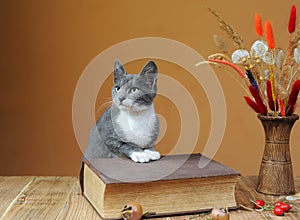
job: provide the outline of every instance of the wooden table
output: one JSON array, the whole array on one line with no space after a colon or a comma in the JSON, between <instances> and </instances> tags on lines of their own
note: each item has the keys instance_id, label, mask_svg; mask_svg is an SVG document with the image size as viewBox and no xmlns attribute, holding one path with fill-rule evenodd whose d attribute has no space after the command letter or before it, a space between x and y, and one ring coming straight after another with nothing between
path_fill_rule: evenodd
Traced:
<instances>
[{"instance_id":1,"label":"wooden table","mask_svg":"<svg viewBox=\"0 0 300 220\"><path fill-rule=\"evenodd\" d=\"M18 177L12 176L10 177L0 177L0 219L11 219L16 220L27 219L41 219L45 220L52 219L101 219L98 215L82 195L79 186L77 177ZM242 177L239 178L236 188L236 198L238 204L242 204L248 207L253 207L249 200L252 199L263 199L268 202L273 202L284 197L267 196L257 193L254 189L256 185L257 177ZM253 220L268 219L300 219L300 201L293 203L295 207L283 217L274 216L271 211L258 212L256 211L248 211L241 208L235 211L231 211L231 220L236 220L249 219ZM208 215L197 215L195 216L181 216L166 218L163 219L198 219L205 220ZM300 192L300 177L295 179L296 192Z\"/></svg>"}]
</instances>

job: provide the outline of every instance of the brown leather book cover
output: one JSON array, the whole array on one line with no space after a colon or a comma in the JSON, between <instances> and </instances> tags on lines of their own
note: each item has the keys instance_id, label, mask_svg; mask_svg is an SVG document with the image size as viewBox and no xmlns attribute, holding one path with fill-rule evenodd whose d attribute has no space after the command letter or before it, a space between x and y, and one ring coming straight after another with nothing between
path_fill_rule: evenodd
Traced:
<instances>
[{"instance_id":1,"label":"brown leather book cover","mask_svg":"<svg viewBox=\"0 0 300 220\"><path fill-rule=\"evenodd\" d=\"M171 180L193 178L200 178L231 175L239 175L238 172L200 154L193 154L189 155L177 155L165 156L158 160L147 163L135 163L126 158L107 158L95 159L88 161L83 161L107 184L126 182L145 182L161 180Z\"/></svg>"}]
</instances>

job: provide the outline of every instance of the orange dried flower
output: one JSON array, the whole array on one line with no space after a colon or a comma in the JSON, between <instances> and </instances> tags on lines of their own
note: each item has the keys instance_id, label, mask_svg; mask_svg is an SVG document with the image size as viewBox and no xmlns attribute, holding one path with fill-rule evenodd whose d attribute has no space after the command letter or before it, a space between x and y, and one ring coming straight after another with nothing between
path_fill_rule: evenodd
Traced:
<instances>
[{"instance_id":1,"label":"orange dried flower","mask_svg":"<svg viewBox=\"0 0 300 220\"><path fill-rule=\"evenodd\" d=\"M272 26L270 22L270 21L267 20L265 24L266 36L266 40L268 44L268 46L271 50L272 49L275 47L274 35L273 34Z\"/></svg>"},{"instance_id":2,"label":"orange dried flower","mask_svg":"<svg viewBox=\"0 0 300 220\"><path fill-rule=\"evenodd\" d=\"M280 102L280 110L281 116L285 116L285 101L281 99L279 102Z\"/></svg>"},{"instance_id":3,"label":"orange dried flower","mask_svg":"<svg viewBox=\"0 0 300 220\"><path fill-rule=\"evenodd\" d=\"M262 23L260 15L256 13L255 16L255 26L257 35L261 37L262 35L263 37L263 30Z\"/></svg>"}]
</instances>

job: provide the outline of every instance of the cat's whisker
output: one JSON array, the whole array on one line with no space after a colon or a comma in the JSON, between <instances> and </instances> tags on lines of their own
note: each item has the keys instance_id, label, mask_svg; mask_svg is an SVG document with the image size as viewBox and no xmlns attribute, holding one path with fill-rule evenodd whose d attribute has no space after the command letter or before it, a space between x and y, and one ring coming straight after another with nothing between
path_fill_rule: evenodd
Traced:
<instances>
[{"instance_id":1,"label":"cat's whisker","mask_svg":"<svg viewBox=\"0 0 300 220\"><path fill-rule=\"evenodd\" d=\"M101 112L104 108L108 108L108 107L112 106L113 102L114 101L110 99L110 100L103 103L96 109L96 113L97 113Z\"/></svg>"},{"instance_id":2,"label":"cat's whisker","mask_svg":"<svg viewBox=\"0 0 300 220\"><path fill-rule=\"evenodd\" d=\"M112 99L111 97L101 97L100 100L101 100L105 103L113 100Z\"/></svg>"}]
</instances>

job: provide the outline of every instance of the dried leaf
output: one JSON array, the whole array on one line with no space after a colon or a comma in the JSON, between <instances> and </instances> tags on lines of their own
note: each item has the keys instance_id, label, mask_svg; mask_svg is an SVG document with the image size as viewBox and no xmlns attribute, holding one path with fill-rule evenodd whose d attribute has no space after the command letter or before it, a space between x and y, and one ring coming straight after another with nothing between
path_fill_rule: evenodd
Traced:
<instances>
[{"instance_id":1,"label":"dried leaf","mask_svg":"<svg viewBox=\"0 0 300 220\"><path fill-rule=\"evenodd\" d=\"M226 42L224 40L220 35L214 34L213 37L215 44L223 53L228 53L228 46Z\"/></svg>"}]
</instances>

